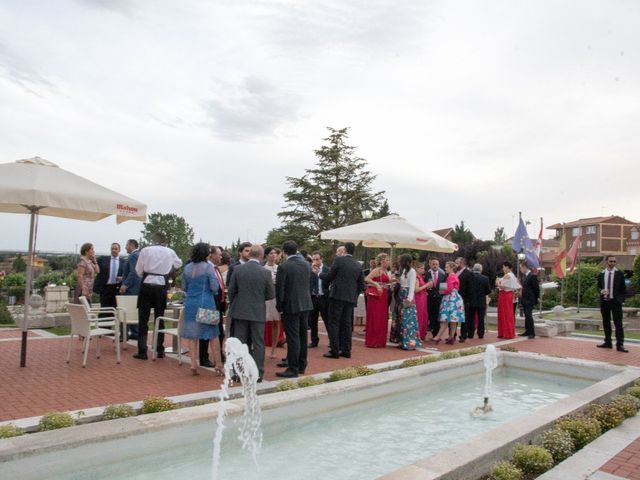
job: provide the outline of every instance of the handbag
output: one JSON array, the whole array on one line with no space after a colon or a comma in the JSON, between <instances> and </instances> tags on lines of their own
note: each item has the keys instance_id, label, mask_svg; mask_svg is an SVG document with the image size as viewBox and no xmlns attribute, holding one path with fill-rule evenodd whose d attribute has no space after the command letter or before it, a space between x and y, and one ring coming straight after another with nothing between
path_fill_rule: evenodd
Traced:
<instances>
[{"instance_id":1,"label":"handbag","mask_svg":"<svg viewBox=\"0 0 640 480\"><path fill-rule=\"evenodd\" d=\"M220 312L216 308L212 309L199 307L196 313L196 322L201 324L210 325L218 325L220 321ZM203 289L200 303L202 304L205 292L205 288L203 285ZM214 300L214 308L215 306L215 298Z\"/></svg>"},{"instance_id":2,"label":"handbag","mask_svg":"<svg viewBox=\"0 0 640 480\"><path fill-rule=\"evenodd\" d=\"M365 294L366 296L375 297L379 297L382 295L382 291L378 291L377 287L373 286L367 286L365 290Z\"/></svg>"}]
</instances>

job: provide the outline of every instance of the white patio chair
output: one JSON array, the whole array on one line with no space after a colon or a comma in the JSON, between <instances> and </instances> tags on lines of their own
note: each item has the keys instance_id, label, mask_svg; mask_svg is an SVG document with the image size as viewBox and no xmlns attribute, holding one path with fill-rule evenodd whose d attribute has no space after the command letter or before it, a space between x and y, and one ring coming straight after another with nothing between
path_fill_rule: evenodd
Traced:
<instances>
[{"instance_id":1,"label":"white patio chair","mask_svg":"<svg viewBox=\"0 0 640 480\"><path fill-rule=\"evenodd\" d=\"M119 332L117 325L113 330L99 327L89 313L84 305L67 303L66 306L70 316L71 324L71 332L69 338L67 357L65 362L69 363L70 359L73 337L75 334L84 339L83 344L83 368L86 367L90 338L97 337L96 342L96 356L100 359L100 347L99 338L103 336L113 336L115 341L116 355L118 364L120 363Z\"/></svg>"},{"instance_id":2,"label":"white patio chair","mask_svg":"<svg viewBox=\"0 0 640 480\"><path fill-rule=\"evenodd\" d=\"M95 325L103 328L110 327L115 327L118 322L117 319L117 312L116 308L110 307L92 307L88 300L84 295L79 297L80 304L86 308L90 318L97 323ZM103 313L107 313L111 315L107 317L100 317L99 315Z\"/></svg>"},{"instance_id":3,"label":"white patio chair","mask_svg":"<svg viewBox=\"0 0 640 480\"><path fill-rule=\"evenodd\" d=\"M116 298L117 307L116 308L119 320L123 328L124 349L127 350L128 332L127 325L138 325L138 310L137 305L138 295L118 295Z\"/></svg>"},{"instance_id":4,"label":"white patio chair","mask_svg":"<svg viewBox=\"0 0 640 480\"><path fill-rule=\"evenodd\" d=\"M177 337L177 354L179 365L182 365L182 356L181 337L184 314L184 307L180 311L178 318L166 317L164 316L156 317L154 321L154 326L152 346L152 360L156 361L157 355L157 350L158 334L161 333ZM161 320L165 321L165 328L161 329L159 327L159 321ZM172 322L174 326L171 328L166 328L166 322Z\"/></svg>"}]
</instances>

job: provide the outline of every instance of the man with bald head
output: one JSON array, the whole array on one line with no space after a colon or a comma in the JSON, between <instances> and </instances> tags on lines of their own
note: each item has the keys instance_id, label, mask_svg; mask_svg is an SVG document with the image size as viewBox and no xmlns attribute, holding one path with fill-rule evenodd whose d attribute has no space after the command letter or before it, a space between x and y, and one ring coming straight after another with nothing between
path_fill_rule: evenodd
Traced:
<instances>
[{"instance_id":1,"label":"man with bald head","mask_svg":"<svg viewBox=\"0 0 640 480\"><path fill-rule=\"evenodd\" d=\"M275 298L275 293L271 273L260 264L265 252L261 245L252 245L248 253L248 260L244 263L236 266L227 292L230 305L228 314L232 320L234 327L234 336L247 345L250 352L259 370L259 381L261 381L264 373L264 357L265 353L264 338L264 329L266 317L266 301Z\"/></svg>"}]
</instances>

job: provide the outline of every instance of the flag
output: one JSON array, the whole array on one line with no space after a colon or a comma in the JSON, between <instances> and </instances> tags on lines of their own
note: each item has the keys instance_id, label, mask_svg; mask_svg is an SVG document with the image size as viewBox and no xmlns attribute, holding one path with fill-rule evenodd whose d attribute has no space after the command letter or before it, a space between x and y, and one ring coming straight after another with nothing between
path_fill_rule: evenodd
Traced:
<instances>
[{"instance_id":1,"label":"flag","mask_svg":"<svg viewBox=\"0 0 640 480\"><path fill-rule=\"evenodd\" d=\"M542 237L543 233L543 220L541 217L540 225L540 229L538 237L535 244L535 253L539 260L541 260Z\"/></svg>"},{"instance_id":2,"label":"flag","mask_svg":"<svg viewBox=\"0 0 640 480\"><path fill-rule=\"evenodd\" d=\"M575 239L566 255L567 260L570 262L569 273L573 273L575 266L579 249L581 236L579 234Z\"/></svg>"},{"instance_id":3,"label":"flag","mask_svg":"<svg viewBox=\"0 0 640 480\"><path fill-rule=\"evenodd\" d=\"M540 267L539 261L527 232L524 222L520 216L519 224L515 233L512 243L513 250L518 253L523 252L527 261L527 263L531 269L536 269Z\"/></svg>"},{"instance_id":4,"label":"flag","mask_svg":"<svg viewBox=\"0 0 640 480\"><path fill-rule=\"evenodd\" d=\"M565 277L566 267L566 243L565 236L563 233L560 240L559 251L558 255L556 258L554 269L556 274L558 278L562 279Z\"/></svg>"}]
</instances>

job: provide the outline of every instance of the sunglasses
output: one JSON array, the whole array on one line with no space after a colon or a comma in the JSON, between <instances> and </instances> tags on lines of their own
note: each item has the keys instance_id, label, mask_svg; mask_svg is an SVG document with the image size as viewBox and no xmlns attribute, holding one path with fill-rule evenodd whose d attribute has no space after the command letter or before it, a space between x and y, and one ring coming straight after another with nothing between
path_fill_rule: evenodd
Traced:
<instances>
[{"instance_id":1,"label":"sunglasses","mask_svg":"<svg viewBox=\"0 0 640 480\"><path fill-rule=\"evenodd\" d=\"M618 262L615 260L609 260L608 263L612 264L616 264Z\"/></svg>"}]
</instances>

